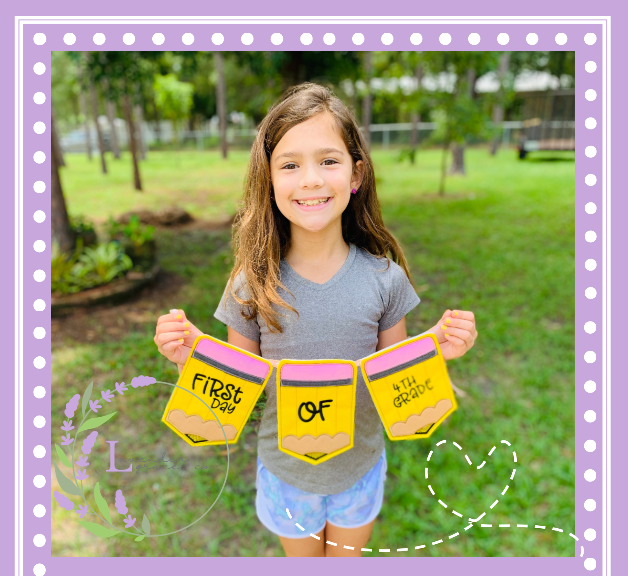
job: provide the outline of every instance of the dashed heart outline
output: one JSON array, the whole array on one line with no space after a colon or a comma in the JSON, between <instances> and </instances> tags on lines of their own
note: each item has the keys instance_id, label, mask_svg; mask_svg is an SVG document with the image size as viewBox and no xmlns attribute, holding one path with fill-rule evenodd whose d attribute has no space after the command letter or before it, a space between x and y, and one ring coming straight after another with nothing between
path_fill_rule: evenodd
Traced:
<instances>
[{"instance_id":1,"label":"dashed heart outline","mask_svg":"<svg viewBox=\"0 0 628 576\"><path fill-rule=\"evenodd\" d=\"M485 516L487 512L483 512L478 518L473 519L469 517L470 524L464 528L465 532L471 528ZM389 548L378 548L379 553L387 553L392 550ZM436 448L447 443L446 438L437 443ZM445 539L440 539L431 543L433 546L442 543ZM499 499L496 499L490 507L491 511L498 504ZM574 533L568 533L576 542L580 540ZM481 528L492 528L493 524L481 524ZM409 548L397 548L396 552L407 552ZM463 515L452 509L452 513L457 516L463 519ZM452 539L460 535L458 532L448 536L448 539ZM552 527L552 531L563 533L563 529ZM462 447L456 442L451 443L462 452ZM288 508L286 508L286 513L291 520L294 520ZM372 552L374 549L361 548L361 552ZM423 544L413 547L417 550L427 547ZM435 450L431 450L427 457L429 462ZM515 463L518 463L516 453L513 449L513 458ZM306 531L297 521L295 524L301 531ZM355 547L343 545L343 548L350 550L355 550ZM425 467L425 479L429 478L428 467ZM546 526L539 525L535 525L535 529L546 529ZM520 528L528 528L528 524L516 524ZM310 533L310 537L320 540L320 536ZM469 465L473 465L467 454L464 455ZM498 527L509 528L511 524L500 524ZM495 445L488 454L489 458L496 449ZM511 447L511 443L506 440L500 442ZM487 463L484 461L475 469L480 469ZM514 467L510 480L514 479L516 471ZM330 541L325 542L333 546L338 546L338 544ZM581 550L580 557L584 556L584 548L581 544ZM435 493L428 483L428 488L434 497ZM509 487L508 484L502 492L504 496ZM439 499L438 502L446 508L449 507Z\"/></svg>"}]
</instances>

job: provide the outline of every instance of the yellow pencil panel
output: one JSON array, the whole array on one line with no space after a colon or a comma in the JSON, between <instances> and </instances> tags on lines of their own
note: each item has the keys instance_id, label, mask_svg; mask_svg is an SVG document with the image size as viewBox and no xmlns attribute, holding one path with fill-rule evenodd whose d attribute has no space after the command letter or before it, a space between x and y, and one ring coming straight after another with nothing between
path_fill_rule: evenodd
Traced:
<instances>
[{"instance_id":1,"label":"yellow pencil panel","mask_svg":"<svg viewBox=\"0 0 628 576\"><path fill-rule=\"evenodd\" d=\"M162 416L162 421L190 445L198 446L236 443L272 372L272 364L265 359L207 335L201 335L195 340L188 358Z\"/></svg>"},{"instance_id":2,"label":"yellow pencil panel","mask_svg":"<svg viewBox=\"0 0 628 576\"><path fill-rule=\"evenodd\" d=\"M338 360L281 360L277 369L277 392L278 438L279 449L292 456L316 465L352 448L354 440L355 400L357 376L357 366L352 361Z\"/></svg>"},{"instance_id":3,"label":"yellow pencil panel","mask_svg":"<svg viewBox=\"0 0 628 576\"><path fill-rule=\"evenodd\" d=\"M390 440L415 439L429 437L445 419L457 409L457 404L437 339L433 334L425 334L402 342L363 359L360 365L366 383Z\"/></svg>"}]
</instances>

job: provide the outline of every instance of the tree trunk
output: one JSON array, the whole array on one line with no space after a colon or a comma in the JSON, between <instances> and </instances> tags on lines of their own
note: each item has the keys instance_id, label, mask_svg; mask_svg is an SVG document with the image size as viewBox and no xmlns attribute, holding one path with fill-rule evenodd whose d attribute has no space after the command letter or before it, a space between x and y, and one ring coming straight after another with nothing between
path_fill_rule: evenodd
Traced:
<instances>
[{"instance_id":1,"label":"tree trunk","mask_svg":"<svg viewBox=\"0 0 628 576\"><path fill-rule=\"evenodd\" d=\"M154 125L155 129L155 135L157 143L161 145L161 132L162 134L161 125L161 119L158 107L157 106L154 95L154 91L151 91L151 102L154 114L155 121Z\"/></svg>"},{"instance_id":2,"label":"tree trunk","mask_svg":"<svg viewBox=\"0 0 628 576\"><path fill-rule=\"evenodd\" d=\"M411 114L411 121L412 125L410 139L410 145L414 153L411 156L411 163L414 164L415 160L415 152L419 143L419 125L421 118L418 110L413 110ZM415 70L415 76L418 83L417 92L420 92L423 74L423 67L420 63Z\"/></svg>"},{"instance_id":3,"label":"tree trunk","mask_svg":"<svg viewBox=\"0 0 628 576\"><path fill-rule=\"evenodd\" d=\"M370 129L372 114L372 93L371 88L372 66L372 61L371 52L364 52L364 63L365 79L367 90L362 102L362 123L364 134L364 138L366 142L367 150L370 150L371 144L371 138Z\"/></svg>"},{"instance_id":4,"label":"tree trunk","mask_svg":"<svg viewBox=\"0 0 628 576\"><path fill-rule=\"evenodd\" d=\"M445 191L446 167L447 153L449 149L450 142L449 141L449 135L447 135L444 142L441 163L441 171L439 187L439 195L444 197Z\"/></svg>"},{"instance_id":5,"label":"tree trunk","mask_svg":"<svg viewBox=\"0 0 628 576\"><path fill-rule=\"evenodd\" d=\"M219 121L219 129L221 144L221 150L223 159L226 159L228 154L227 145L227 115L226 92L226 85L224 72L223 57L222 52L214 52L214 58L217 74L217 84L216 88L217 106L217 110Z\"/></svg>"},{"instance_id":6,"label":"tree trunk","mask_svg":"<svg viewBox=\"0 0 628 576\"><path fill-rule=\"evenodd\" d=\"M134 172L134 186L137 191L142 191L142 188L138 163L137 152L137 146L134 123L132 116L132 106L128 94L124 94L124 111L127 124L129 139L129 147L131 152Z\"/></svg>"},{"instance_id":7,"label":"tree trunk","mask_svg":"<svg viewBox=\"0 0 628 576\"><path fill-rule=\"evenodd\" d=\"M62 150L58 136L58 133L56 129L56 121L55 117L54 110L51 109L51 145L54 150L57 160L57 164L60 168L66 166Z\"/></svg>"},{"instance_id":8,"label":"tree trunk","mask_svg":"<svg viewBox=\"0 0 628 576\"><path fill-rule=\"evenodd\" d=\"M464 152L465 148L464 144L454 142L452 146L452 162L449 174L458 174L465 175L464 156Z\"/></svg>"},{"instance_id":9,"label":"tree trunk","mask_svg":"<svg viewBox=\"0 0 628 576\"><path fill-rule=\"evenodd\" d=\"M455 142L452 147L452 164L450 168L450 174L457 174L466 175L464 163L464 153L466 145L466 141L461 143ZM475 91L476 74L476 70L472 68L467 70L467 79L466 77L468 94L469 98L474 99L477 95Z\"/></svg>"},{"instance_id":10,"label":"tree trunk","mask_svg":"<svg viewBox=\"0 0 628 576\"><path fill-rule=\"evenodd\" d=\"M54 114L51 118L51 207L51 231L52 239L58 243L62 252L72 252L74 245L74 235L70 226L67 208L62 190L59 172L59 159L54 141L57 139L56 128L54 121Z\"/></svg>"},{"instance_id":11,"label":"tree trunk","mask_svg":"<svg viewBox=\"0 0 628 576\"><path fill-rule=\"evenodd\" d=\"M103 80L103 84L105 99L105 108L110 127L110 139L112 152L115 159L120 159L120 143L119 143L117 130L115 124L116 114L116 105L110 99L106 97L108 85L106 80Z\"/></svg>"},{"instance_id":12,"label":"tree trunk","mask_svg":"<svg viewBox=\"0 0 628 576\"><path fill-rule=\"evenodd\" d=\"M495 105L493 109L493 118L492 118L494 126L497 126L503 122L504 118L504 102L503 104L504 94L503 81L507 73L510 59L510 52L504 52L500 57L498 69L498 79L500 83L499 94L499 100ZM493 140L491 146L491 155L495 155L499 146L500 140L500 136L496 135Z\"/></svg>"},{"instance_id":13,"label":"tree trunk","mask_svg":"<svg viewBox=\"0 0 628 576\"><path fill-rule=\"evenodd\" d=\"M89 87L92 107L92 111L96 127L98 143L100 153L102 174L107 174L107 168L106 163L104 142L100 125L98 121L99 104L98 97L93 81L90 76L89 81Z\"/></svg>"},{"instance_id":14,"label":"tree trunk","mask_svg":"<svg viewBox=\"0 0 628 576\"><path fill-rule=\"evenodd\" d=\"M141 160L145 160L147 155L147 148L144 136L143 129L143 110L141 105L135 105L134 110L136 121L136 134L140 156Z\"/></svg>"},{"instance_id":15,"label":"tree trunk","mask_svg":"<svg viewBox=\"0 0 628 576\"><path fill-rule=\"evenodd\" d=\"M358 117L358 104L357 89L356 82L352 82L352 93L350 103L351 101L351 106L353 113L356 118Z\"/></svg>"},{"instance_id":16,"label":"tree trunk","mask_svg":"<svg viewBox=\"0 0 628 576\"><path fill-rule=\"evenodd\" d=\"M84 127L85 133L85 137L88 159L92 161L92 156L91 137L88 122L88 110L87 101L84 88L85 84L84 80L86 72L83 68L84 64L84 60L87 56L87 52L82 52L78 67L78 78L80 90L79 91L79 105L81 113L85 119Z\"/></svg>"},{"instance_id":17,"label":"tree trunk","mask_svg":"<svg viewBox=\"0 0 628 576\"><path fill-rule=\"evenodd\" d=\"M90 132L88 122L88 118L85 94L81 87L79 94L79 103L80 111L84 118L84 124L85 140L88 158L91 162L92 158L92 153Z\"/></svg>"},{"instance_id":18,"label":"tree trunk","mask_svg":"<svg viewBox=\"0 0 628 576\"><path fill-rule=\"evenodd\" d=\"M495 127L499 126L503 122L504 116L504 110L502 104L495 104L493 109L492 122ZM500 141L500 135L498 134L494 136L491 145L490 154L495 155L498 149Z\"/></svg>"},{"instance_id":19,"label":"tree trunk","mask_svg":"<svg viewBox=\"0 0 628 576\"><path fill-rule=\"evenodd\" d=\"M114 103L108 100L106 103L106 109L108 120L110 125L111 143L112 152L115 159L120 159L120 142L119 144L117 129L115 125L116 113L116 107Z\"/></svg>"}]
</instances>

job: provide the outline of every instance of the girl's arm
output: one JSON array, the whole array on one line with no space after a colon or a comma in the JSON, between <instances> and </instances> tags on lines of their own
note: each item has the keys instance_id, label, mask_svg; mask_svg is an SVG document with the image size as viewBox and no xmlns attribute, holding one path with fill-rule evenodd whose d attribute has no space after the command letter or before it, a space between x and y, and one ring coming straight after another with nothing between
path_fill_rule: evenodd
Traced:
<instances>
[{"instance_id":1,"label":"girl's arm","mask_svg":"<svg viewBox=\"0 0 628 576\"><path fill-rule=\"evenodd\" d=\"M393 345L407 339L407 330L404 316L395 326L378 333L378 343L376 349L378 351Z\"/></svg>"},{"instance_id":2,"label":"girl's arm","mask_svg":"<svg viewBox=\"0 0 628 576\"><path fill-rule=\"evenodd\" d=\"M257 355L261 357L261 354L259 342L254 341L247 338L237 332L232 328L228 326L228 338L227 342L237 347Z\"/></svg>"},{"instance_id":3,"label":"girl's arm","mask_svg":"<svg viewBox=\"0 0 628 576\"><path fill-rule=\"evenodd\" d=\"M240 334L230 327L228 325L228 343L261 357L260 343L247 338ZM279 361L268 359L274 367L277 367Z\"/></svg>"}]
</instances>

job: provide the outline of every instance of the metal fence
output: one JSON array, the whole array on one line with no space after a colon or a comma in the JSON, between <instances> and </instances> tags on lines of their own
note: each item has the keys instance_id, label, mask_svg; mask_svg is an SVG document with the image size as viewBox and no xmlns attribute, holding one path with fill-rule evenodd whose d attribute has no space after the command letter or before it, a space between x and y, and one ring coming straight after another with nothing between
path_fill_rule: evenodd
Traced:
<instances>
[{"instance_id":1,"label":"metal fence","mask_svg":"<svg viewBox=\"0 0 628 576\"><path fill-rule=\"evenodd\" d=\"M198 130L175 130L171 122L163 121L158 124L145 122L141 126L141 135L147 150L164 148L179 150L187 148L200 151L218 148L220 143L217 124L209 121ZM370 126L372 147L386 150L409 145L413 127L412 123L396 123L394 124L374 124ZM251 146L257 133L254 128L243 128L230 125L226 133L229 146L247 148ZM87 148L86 143L85 128L83 127L61 136L61 145L64 152L86 152ZM506 121L501 124L501 143L506 146L519 142L521 132L526 126L524 121ZM120 146L125 149L128 145L128 130L123 120L117 119L114 123ZM418 124L419 142L425 141L437 127L435 122L422 122ZM110 151L111 127L106 117L100 117L99 121L106 149ZM561 130L567 128L573 130L575 125L573 121L553 121L545 123L550 127ZM91 149L95 154L98 150L96 129L93 122L89 127Z\"/></svg>"}]
</instances>

